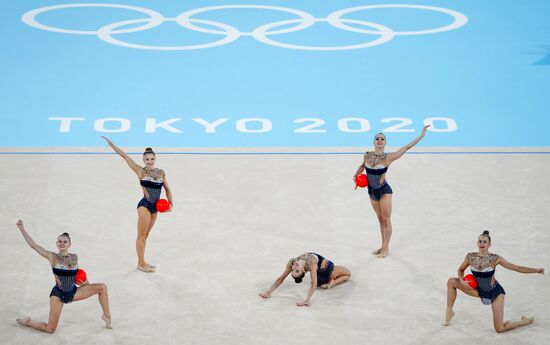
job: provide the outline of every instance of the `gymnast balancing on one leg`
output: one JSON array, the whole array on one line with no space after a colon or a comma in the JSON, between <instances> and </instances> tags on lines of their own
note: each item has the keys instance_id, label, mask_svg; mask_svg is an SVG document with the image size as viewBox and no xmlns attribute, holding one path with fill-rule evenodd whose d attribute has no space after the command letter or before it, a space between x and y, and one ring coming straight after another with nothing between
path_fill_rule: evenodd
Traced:
<instances>
[{"instance_id":1,"label":"gymnast balancing on one leg","mask_svg":"<svg viewBox=\"0 0 550 345\"><path fill-rule=\"evenodd\" d=\"M172 193L167 180L165 172L161 169L155 168L156 155L151 148L147 148L143 154L144 167L137 165L130 157L107 138L102 136L111 147L117 153L125 160L128 165L137 175L144 193L144 197L139 202L137 206L138 217L136 247L138 262L137 266L138 270L145 272L155 272L156 266L147 263L144 258L147 239L155 223L157 216L156 202L160 199L162 187L164 187L167 198L170 204L170 211L173 205Z\"/></svg>"},{"instance_id":2,"label":"gymnast balancing on one leg","mask_svg":"<svg viewBox=\"0 0 550 345\"><path fill-rule=\"evenodd\" d=\"M491 238L488 231L484 231L478 238L478 252L472 252L467 254L465 259L458 269L458 278L449 278L447 284L447 304L444 325L448 326L451 320L454 315L453 308L457 295L457 289L468 295L480 298L483 304L488 305L490 304L492 308L494 329L499 333L511 330L518 327L525 326L533 322L535 318L522 316L520 321L508 321L504 322L504 308L505 292L501 285L497 282L494 276L496 266L500 265L507 269L522 273L537 273L544 274L544 268L533 268L517 266L507 261L500 256L492 253L488 251L491 245ZM470 266L471 271L477 283L477 289L473 289L463 280L464 276L464 271Z\"/></svg>"},{"instance_id":3,"label":"gymnast balancing on one leg","mask_svg":"<svg viewBox=\"0 0 550 345\"><path fill-rule=\"evenodd\" d=\"M297 306L310 306L311 302L311 298L317 286L328 289L336 285L341 284L349 280L351 276L351 272L346 268L342 266L337 266L319 254L311 253L305 253L295 258L291 258L286 265L285 270L275 281L267 291L259 294L263 298L269 298L274 290L281 284L290 273L296 283L301 283L306 272L310 272L311 284L306 299L301 302L296 302Z\"/></svg>"},{"instance_id":4,"label":"gymnast balancing on one leg","mask_svg":"<svg viewBox=\"0 0 550 345\"><path fill-rule=\"evenodd\" d=\"M76 275L78 268L78 255L67 252L71 245L69 234L64 233L57 238L58 253L51 252L36 244L24 228L23 222L20 219L16 224L27 243L40 255L48 260L51 264L56 284L53 288L50 294L50 310L48 322L37 322L33 321L28 317L16 319L21 324L48 333L54 333L57 327L63 306L65 304L85 299L94 295L99 295L99 302L103 311L102 319L104 320L107 328L111 328L111 316L109 308L107 286L101 283L97 284L89 284L87 281L78 287L75 285Z\"/></svg>"},{"instance_id":5,"label":"gymnast balancing on one leg","mask_svg":"<svg viewBox=\"0 0 550 345\"><path fill-rule=\"evenodd\" d=\"M360 174L365 170L368 178L368 191L371 204L377 216L379 222L382 241L381 247L372 252L380 258L383 258L389 255L389 244L392 233L391 215L392 209L392 196L393 192L390 186L384 178L390 164L401 157L406 152L413 147L425 136L427 129L431 125L426 125L423 129L421 135L411 142L393 153L385 153L386 138L383 133L376 133L374 140L374 151L366 152L363 157L363 161L357 170L353 177L354 183Z\"/></svg>"}]
</instances>

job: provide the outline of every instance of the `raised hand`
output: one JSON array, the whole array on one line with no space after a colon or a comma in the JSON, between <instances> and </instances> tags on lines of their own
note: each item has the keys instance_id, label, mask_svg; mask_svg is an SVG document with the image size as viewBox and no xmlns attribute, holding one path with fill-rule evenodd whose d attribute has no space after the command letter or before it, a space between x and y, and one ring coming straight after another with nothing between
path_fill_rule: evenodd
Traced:
<instances>
[{"instance_id":1,"label":"raised hand","mask_svg":"<svg viewBox=\"0 0 550 345\"><path fill-rule=\"evenodd\" d=\"M432 126L430 125L425 125L422 131L421 136L422 137L424 137L428 128Z\"/></svg>"}]
</instances>

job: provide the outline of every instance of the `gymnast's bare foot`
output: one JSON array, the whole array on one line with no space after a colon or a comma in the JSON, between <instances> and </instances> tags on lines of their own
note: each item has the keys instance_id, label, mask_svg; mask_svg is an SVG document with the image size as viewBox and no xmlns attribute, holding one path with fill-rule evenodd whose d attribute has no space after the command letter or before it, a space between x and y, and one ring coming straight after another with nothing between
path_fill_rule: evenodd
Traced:
<instances>
[{"instance_id":1,"label":"gymnast's bare foot","mask_svg":"<svg viewBox=\"0 0 550 345\"><path fill-rule=\"evenodd\" d=\"M17 318L16 321L21 324L25 326L30 327L31 318L30 317L27 317L23 318Z\"/></svg>"},{"instance_id":2,"label":"gymnast's bare foot","mask_svg":"<svg viewBox=\"0 0 550 345\"><path fill-rule=\"evenodd\" d=\"M111 320L111 318L106 316L107 315L102 315L102 319L103 319L106 325L106 328L111 329L112 329Z\"/></svg>"},{"instance_id":3,"label":"gymnast's bare foot","mask_svg":"<svg viewBox=\"0 0 550 345\"><path fill-rule=\"evenodd\" d=\"M450 324L451 320L454 316L455 314L451 307L447 307L446 309L445 316L445 320L443 324L445 326L451 325Z\"/></svg>"},{"instance_id":4,"label":"gymnast's bare foot","mask_svg":"<svg viewBox=\"0 0 550 345\"><path fill-rule=\"evenodd\" d=\"M385 258L389 255L389 251L383 251L381 250L377 255L378 258Z\"/></svg>"},{"instance_id":5,"label":"gymnast's bare foot","mask_svg":"<svg viewBox=\"0 0 550 345\"><path fill-rule=\"evenodd\" d=\"M328 283L321 285L321 288L325 289L329 289L334 286L334 279L331 279Z\"/></svg>"},{"instance_id":6,"label":"gymnast's bare foot","mask_svg":"<svg viewBox=\"0 0 550 345\"><path fill-rule=\"evenodd\" d=\"M524 326L528 325L534 322L534 317L530 317L522 316L521 319L520 323L523 327Z\"/></svg>"},{"instance_id":7,"label":"gymnast's bare foot","mask_svg":"<svg viewBox=\"0 0 550 345\"><path fill-rule=\"evenodd\" d=\"M139 265L138 264L137 269L143 272L150 273L156 272L155 271L155 269L149 265L147 264L143 265Z\"/></svg>"},{"instance_id":8,"label":"gymnast's bare foot","mask_svg":"<svg viewBox=\"0 0 550 345\"><path fill-rule=\"evenodd\" d=\"M371 253L371 254L376 255L380 254L382 249L380 248L376 250Z\"/></svg>"}]
</instances>

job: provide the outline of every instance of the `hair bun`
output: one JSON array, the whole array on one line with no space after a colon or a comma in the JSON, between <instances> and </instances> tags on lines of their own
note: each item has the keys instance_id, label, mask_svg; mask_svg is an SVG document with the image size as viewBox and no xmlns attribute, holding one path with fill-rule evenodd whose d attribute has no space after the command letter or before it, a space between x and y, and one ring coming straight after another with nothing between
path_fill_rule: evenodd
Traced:
<instances>
[{"instance_id":1,"label":"hair bun","mask_svg":"<svg viewBox=\"0 0 550 345\"><path fill-rule=\"evenodd\" d=\"M483 235L489 235L489 231L488 230L484 230L482 234Z\"/></svg>"},{"instance_id":2,"label":"hair bun","mask_svg":"<svg viewBox=\"0 0 550 345\"><path fill-rule=\"evenodd\" d=\"M146 154L151 154L155 155L155 153L151 147L147 147L144 152L143 154L145 155Z\"/></svg>"},{"instance_id":3,"label":"hair bun","mask_svg":"<svg viewBox=\"0 0 550 345\"><path fill-rule=\"evenodd\" d=\"M71 241L71 239L69 233L65 232L60 235L58 236L67 237L69 241L70 243Z\"/></svg>"}]
</instances>

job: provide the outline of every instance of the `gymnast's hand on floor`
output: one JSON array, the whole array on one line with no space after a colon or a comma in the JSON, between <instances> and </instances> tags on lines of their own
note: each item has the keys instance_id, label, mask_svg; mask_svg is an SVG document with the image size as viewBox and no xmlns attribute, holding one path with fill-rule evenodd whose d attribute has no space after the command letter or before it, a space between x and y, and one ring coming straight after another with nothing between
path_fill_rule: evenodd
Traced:
<instances>
[{"instance_id":1,"label":"gymnast's hand on floor","mask_svg":"<svg viewBox=\"0 0 550 345\"><path fill-rule=\"evenodd\" d=\"M310 306L310 302L308 301L304 301L302 302L297 302L296 305L299 306Z\"/></svg>"},{"instance_id":2,"label":"gymnast's hand on floor","mask_svg":"<svg viewBox=\"0 0 550 345\"><path fill-rule=\"evenodd\" d=\"M266 299L270 297L272 295L268 292L264 292L257 294L261 297Z\"/></svg>"}]
</instances>

